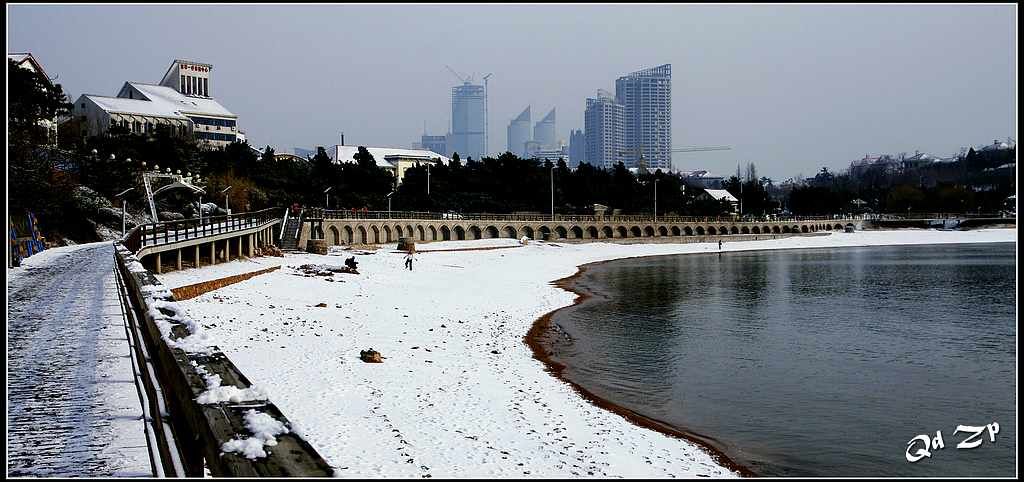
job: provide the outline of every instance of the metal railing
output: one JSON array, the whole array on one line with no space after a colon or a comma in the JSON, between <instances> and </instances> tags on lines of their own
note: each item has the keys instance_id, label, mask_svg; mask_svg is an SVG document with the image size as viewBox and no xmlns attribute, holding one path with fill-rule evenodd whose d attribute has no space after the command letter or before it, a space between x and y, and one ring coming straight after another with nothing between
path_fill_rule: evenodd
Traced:
<instances>
[{"instance_id":1,"label":"metal railing","mask_svg":"<svg viewBox=\"0 0 1024 482\"><path fill-rule=\"evenodd\" d=\"M554 221L584 223L591 222L614 223L730 223L791 222L860 219L860 216L744 216L660 216L656 218L650 215L564 215L530 214L466 213L435 212L423 211L370 211L326 210L319 208L309 208L305 214L305 219L347 220L378 220L401 219L457 221L475 220L529 222L549 222Z\"/></svg>"},{"instance_id":2,"label":"metal railing","mask_svg":"<svg viewBox=\"0 0 1024 482\"><path fill-rule=\"evenodd\" d=\"M143 411L144 424L151 465L155 477L186 477L174 431L169 419L166 397L161 387L142 331L140 318L145 310L138 305L138 298L131 296L126 278L130 276L125 263L121 262L115 252L114 258L115 264L114 270L116 287L130 349L130 357L137 391Z\"/></svg>"},{"instance_id":3,"label":"metal railing","mask_svg":"<svg viewBox=\"0 0 1024 482\"><path fill-rule=\"evenodd\" d=\"M145 247L166 244L200 238L252 228L280 220L275 213L280 208L270 208L259 211L244 213L187 219L174 221L166 221L144 224L137 226L127 233L122 240L123 244L135 254Z\"/></svg>"},{"instance_id":4,"label":"metal railing","mask_svg":"<svg viewBox=\"0 0 1024 482\"><path fill-rule=\"evenodd\" d=\"M923 213L911 212L909 213L886 213L868 214L864 215L864 219L875 220L916 220L939 219L951 219L962 218L966 219L983 218L1008 218L1014 216L1009 216L1004 213Z\"/></svg>"},{"instance_id":5,"label":"metal railing","mask_svg":"<svg viewBox=\"0 0 1024 482\"><path fill-rule=\"evenodd\" d=\"M114 260L119 294L129 329L135 375L141 381L140 394L146 419L147 439L155 476L202 477L207 470L213 477L328 477L334 471L310 443L293 432L277 435L276 444L265 456L250 459L238 453L225 453L222 449L225 442L247 435L245 413L250 410L265 414L289 426L289 420L272 401L264 399L244 401L199 402L200 396L209 389L208 375L217 375L225 384L248 390L253 385L220 349L213 346L194 352L185 351L174 342L192 334L187 323L180 321L173 295L147 270L138 268L140 260L122 244L115 244ZM161 323L171 324L169 329Z\"/></svg>"}]
</instances>

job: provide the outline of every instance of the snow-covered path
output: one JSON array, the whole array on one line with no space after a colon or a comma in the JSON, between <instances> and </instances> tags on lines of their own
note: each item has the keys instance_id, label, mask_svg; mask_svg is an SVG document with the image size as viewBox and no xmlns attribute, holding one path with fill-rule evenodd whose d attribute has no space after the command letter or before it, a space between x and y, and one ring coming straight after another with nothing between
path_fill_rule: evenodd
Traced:
<instances>
[{"instance_id":1,"label":"snow-covered path","mask_svg":"<svg viewBox=\"0 0 1024 482\"><path fill-rule=\"evenodd\" d=\"M25 259L21 268L8 269L7 376L7 476L152 476L140 403L133 379L127 339L113 273L113 246L109 241L52 249Z\"/></svg>"}]
</instances>

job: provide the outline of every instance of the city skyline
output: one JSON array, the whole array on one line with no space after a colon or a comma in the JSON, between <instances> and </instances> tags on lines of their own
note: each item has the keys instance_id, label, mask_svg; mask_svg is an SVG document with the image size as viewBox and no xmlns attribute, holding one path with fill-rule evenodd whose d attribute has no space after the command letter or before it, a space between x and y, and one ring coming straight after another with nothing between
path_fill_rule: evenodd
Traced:
<instances>
[{"instance_id":1,"label":"city skyline","mask_svg":"<svg viewBox=\"0 0 1024 482\"><path fill-rule=\"evenodd\" d=\"M124 81L158 83L154 73L178 57L216 65L219 81L211 93L240 117L239 126L256 148L270 144L281 151L334 143L344 130L349 144L407 146L424 131L443 135L450 121L448 91L459 83L444 66L475 73L474 82L489 72L489 147L493 154L506 144L506 123L525 105L556 106L562 115L556 138L568 140L570 131L583 128L584 100L599 88L611 90L617 76L651 66L672 63L677 69L672 101L673 145L731 145L732 151L675 155L676 167L730 174L738 163L754 162L769 177L811 176L823 166L839 170L867 154L923 151L945 157L965 147L1015 135L1016 76L1013 65L1016 49L1013 6L650 6L638 8L601 4L577 8L558 6L203 6L197 7L11 5L7 50L32 52L74 101L80 94L116 95L115 86ZM459 25L412 45L388 43L373 33L385 26L398 26L414 37L427 27ZM329 26L347 15L360 20L340 32ZM113 39L146 32L147 42L120 42ZM228 45L207 40L225 33L233 40ZM601 47L590 49L551 48L586 44ZM569 11L577 25L566 29ZM514 44L503 32L518 32ZM274 27L262 36L258 25ZM308 45L334 45L338 48L312 48ZM53 35L37 35L45 26ZM266 75L268 68L283 75Z\"/></svg>"}]
</instances>

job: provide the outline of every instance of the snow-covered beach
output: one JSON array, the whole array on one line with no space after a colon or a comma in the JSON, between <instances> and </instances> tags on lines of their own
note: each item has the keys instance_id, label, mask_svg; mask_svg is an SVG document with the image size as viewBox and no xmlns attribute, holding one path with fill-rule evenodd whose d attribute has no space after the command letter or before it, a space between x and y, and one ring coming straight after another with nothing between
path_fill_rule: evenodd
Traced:
<instances>
[{"instance_id":1,"label":"snow-covered beach","mask_svg":"<svg viewBox=\"0 0 1024 482\"><path fill-rule=\"evenodd\" d=\"M291 267L309 263L340 266L349 251L334 255L290 254L282 258L260 258L158 276L171 288L279 265L283 268L181 303L249 378L262 387L295 424L294 428L319 450L341 476L439 477L676 476L736 476L696 444L635 425L588 402L564 382L548 374L522 339L541 315L571 304L576 296L550 283L574 274L583 264L629 257L718 251L718 244L530 243L520 248L514 239L424 243L410 272L403 267L404 255L388 247L357 257L360 274L305 277ZM723 251L949 243L1015 242L1015 228L968 231L872 231L796 237L767 241L726 242ZM359 351L372 347L384 355L384 364L367 364L359 361ZM510 249L429 252L425 251L505 245Z\"/></svg>"}]
</instances>

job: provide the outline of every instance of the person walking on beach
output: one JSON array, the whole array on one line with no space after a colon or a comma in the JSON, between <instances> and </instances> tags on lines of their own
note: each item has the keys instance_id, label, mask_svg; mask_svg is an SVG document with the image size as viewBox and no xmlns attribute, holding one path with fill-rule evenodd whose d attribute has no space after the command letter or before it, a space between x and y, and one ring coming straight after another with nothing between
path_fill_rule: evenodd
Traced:
<instances>
[{"instance_id":1,"label":"person walking on beach","mask_svg":"<svg viewBox=\"0 0 1024 482\"><path fill-rule=\"evenodd\" d=\"M414 254L415 254L413 249L409 249L406 256L405 257L405 266L409 271L413 270L413 268Z\"/></svg>"}]
</instances>

